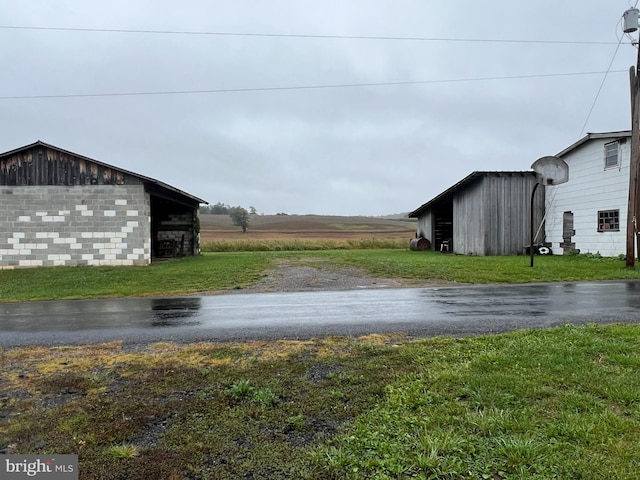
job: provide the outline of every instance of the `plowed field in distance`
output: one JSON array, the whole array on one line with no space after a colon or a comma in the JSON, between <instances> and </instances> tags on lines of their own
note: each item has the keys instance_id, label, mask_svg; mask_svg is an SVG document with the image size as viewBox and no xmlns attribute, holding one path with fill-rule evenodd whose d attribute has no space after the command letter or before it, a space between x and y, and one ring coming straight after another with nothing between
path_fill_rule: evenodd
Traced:
<instances>
[{"instance_id":1,"label":"plowed field in distance","mask_svg":"<svg viewBox=\"0 0 640 480\"><path fill-rule=\"evenodd\" d=\"M241 228L234 225L228 215L200 214L201 230L201 242L248 239L259 240L344 240L368 238L391 239L401 238L409 240L415 236L417 222L413 219L401 219L377 217L358 217L307 215L251 215L249 227L245 234Z\"/></svg>"}]
</instances>

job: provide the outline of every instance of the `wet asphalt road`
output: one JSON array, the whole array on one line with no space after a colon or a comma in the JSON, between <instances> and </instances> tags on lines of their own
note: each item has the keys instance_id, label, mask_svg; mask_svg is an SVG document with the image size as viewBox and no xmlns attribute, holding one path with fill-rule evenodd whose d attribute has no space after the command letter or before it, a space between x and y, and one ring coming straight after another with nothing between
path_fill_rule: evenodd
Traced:
<instances>
[{"instance_id":1,"label":"wet asphalt road","mask_svg":"<svg viewBox=\"0 0 640 480\"><path fill-rule=\"evenodd\" d=\"M569 323L640 323L640 281L617 281L611 282L448 287L438 288L374 289L346 291L219 295L196 297L83 300L0 304L0 346L84 344L120 340L129 345L161 341L185 342L200 341L238 341L254 339L305 339L333 334L351 336L388 332L402 332L415 337L485 334L524 328L541 328Z\"/></svg>"}]
</instances>

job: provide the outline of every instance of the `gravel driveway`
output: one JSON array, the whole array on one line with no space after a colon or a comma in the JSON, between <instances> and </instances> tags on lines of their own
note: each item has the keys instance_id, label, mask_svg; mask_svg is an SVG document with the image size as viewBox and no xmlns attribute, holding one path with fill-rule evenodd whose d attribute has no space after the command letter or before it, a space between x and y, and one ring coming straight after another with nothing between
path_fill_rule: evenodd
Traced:
<instances>
[{"instance_id":1,"label":"gravel driveway","mask_svg":"<svg viewBox=\"0 0 640 480\"><path fill-rule=\"evenodd\" d=\"M266 275L257 285L236 291L238 293L294 292L305 291L337 291L361 289L386 288L400 288L410 286L426 287L431 286L459 285L454 282L432 280L416 283L410 283L401 279L372 277L362 270L351 266L338 266L322 259L312 258L304 258L294 260L282 259L278 260L276 268L268 271Z\"/></svg>"}]
</instances>

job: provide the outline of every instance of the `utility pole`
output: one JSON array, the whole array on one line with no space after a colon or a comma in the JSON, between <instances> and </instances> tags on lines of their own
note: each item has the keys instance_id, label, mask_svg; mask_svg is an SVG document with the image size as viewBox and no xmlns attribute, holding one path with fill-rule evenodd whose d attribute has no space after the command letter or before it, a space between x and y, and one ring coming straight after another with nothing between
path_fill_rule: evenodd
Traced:
<instances>
[{"instance_id":1,"label":"utility pole","mask_svg":"<svg viewBox=\"0 0 640 480\"><path fill-rule=\"evenodd\" d=\"M630 67L631 107L631 129L632 131L631 140L628 205L626 237L626 267L635 267L635 247L637 234L636 231L637 193L638 157L640 152L638 148L640 144L640 125L638 119L638 103L640 82L638 76L638 67Z\"/></svg>"},{"instance_id":2,"label":"utility pole","mask_svg":"<svg viewBox=\"0 0 640 480\"><path fill-rule=\"evenodd\" d=\"M639 198L638 191L638 166L640 162L640 111L639 107L640 95L640 44L636 41L637 55L636 66L630 67L631 124L632 130L631 140L628 207L627 216L626 243L626 267L635 267L635 251L640 254L640 239L637 234L636 218L640 210L638 203ZM639 9L632 8L626 11L623 16L624 22L624 32L628 34L638 30ZM636 250L636 241L638 245Z\"/></svg>"}]
</instances>

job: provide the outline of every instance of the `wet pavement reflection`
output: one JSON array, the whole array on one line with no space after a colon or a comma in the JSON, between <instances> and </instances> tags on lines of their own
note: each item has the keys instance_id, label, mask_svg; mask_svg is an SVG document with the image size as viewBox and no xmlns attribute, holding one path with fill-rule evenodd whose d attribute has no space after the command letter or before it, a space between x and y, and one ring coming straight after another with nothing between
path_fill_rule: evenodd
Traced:
<instances>
[{"instance_id":1,"label":"wet pavement reflection","mask_svg":"<svg viewBox=\"0 0 640 480\"><path fill-rule=\"evenodd\" d=\"M199 323L197 316L202 307L202 298L197 297L193 298L168 298L152 299L150 307L154 314L151 324L152 327L159 327L183 325L194 325Z\"/></svg>"},{"instance_id":2,"label":"wet pavement reflection","mask_svg":"<svg viewBox=\"0 0 640 480\"><path fill-rule=\"evenodd\" d=\"M445 287L441 288L415 288L256 294L237 294L185 297L84 300L0 304L0 347L34 344L75 344L117 340L132 344L157 341L183 342L204 340L219 341L257 339L299 339L332 334L343 335L361 335L378 332L400 332L419 337L438 335L458 335L492 333L521 328L540 328L568 323L581 324L585 323L640 322L640 282L634 281Z\"/></svg>"}]
</instances>

